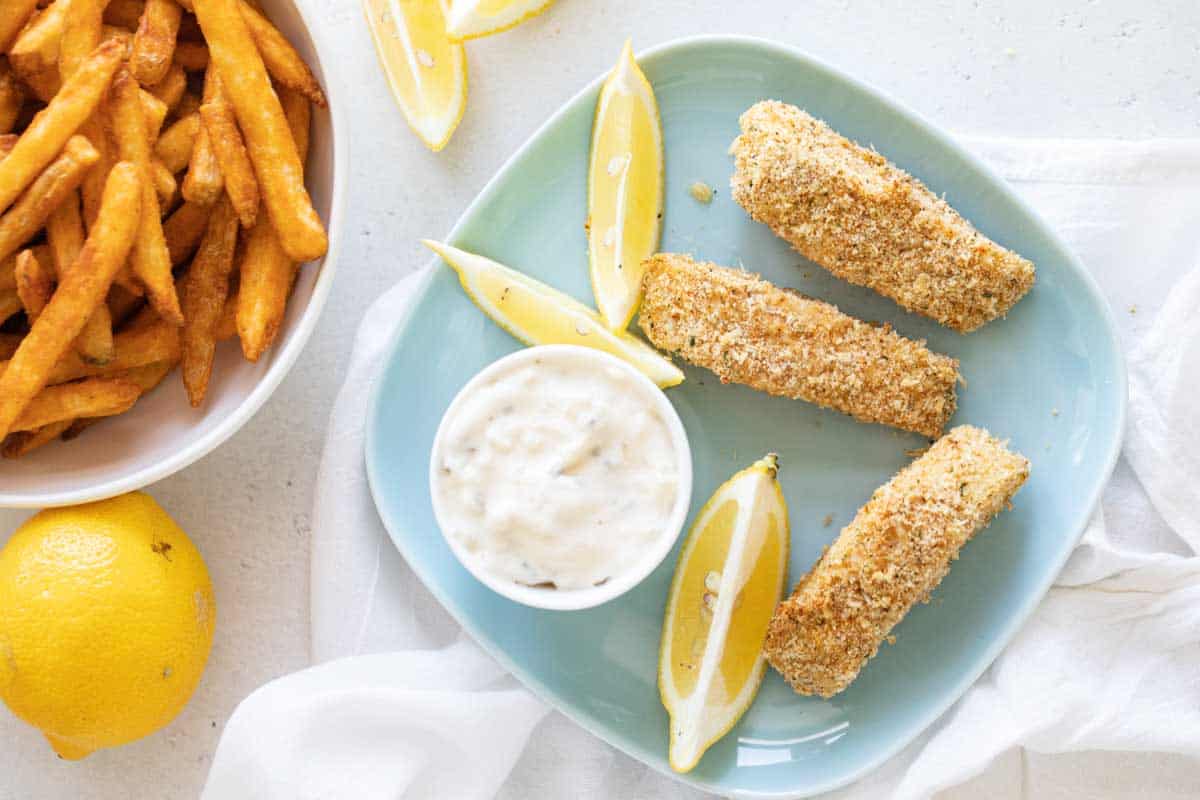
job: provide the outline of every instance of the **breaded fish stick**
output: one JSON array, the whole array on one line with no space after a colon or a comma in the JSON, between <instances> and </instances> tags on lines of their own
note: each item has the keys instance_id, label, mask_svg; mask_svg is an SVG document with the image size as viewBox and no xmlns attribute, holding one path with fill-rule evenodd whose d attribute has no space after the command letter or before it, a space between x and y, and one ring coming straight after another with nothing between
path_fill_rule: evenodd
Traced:
<instances>
[{"instance_id":1,"label":"breaded fish stick","mask_svg":"<svg viewBox=\"0 0 1200 800\"><path fill-rule=\"evenodd\" d=\"M797 585L790 597L779 604L769 625L765 647L768 660L800 694L830 697L848 687L894 627L918 601L925 602L949 570L961 547L1005 508L1029 475L1029 462L982 429L964 425L954 428L920 457L879 489Z\"/></svg>"},{"instance_id":2,"label":"breaded fish stick","mask_svg":"<svg viewBox=\"0 0 1200 800\"><path fill-rule=\"evenodd\" d=\"M1004 314L1034 285L1035 272L1033 263L988 239L923 184L872 150L860 147L799 108L775 101L763 101L750 108L740 119L742 133L730 147L737 166L731 182L733 196L752 218L767 225L805 256L844 280L871 288L907 308L964 334Z\"/></svg>"},{"instance_id":3,"label":"breaded fish stick","mask_svg":"<svg viewBox=\"0 0 1200 800\"><path fill-rule=\"evenodd\" d=\"M639 324L656 347L682 355L687 361L715 372L723 382L741 383L768 393L803 400L846 413L862 421L880 423L936 438L956 409L957 360L929 351L923 343L903 338L886 326L875 326L841 313L836 307L775 286L747 272L694 261L686 255L659 254L647 259Z\"/></svg>"}]
</instances>

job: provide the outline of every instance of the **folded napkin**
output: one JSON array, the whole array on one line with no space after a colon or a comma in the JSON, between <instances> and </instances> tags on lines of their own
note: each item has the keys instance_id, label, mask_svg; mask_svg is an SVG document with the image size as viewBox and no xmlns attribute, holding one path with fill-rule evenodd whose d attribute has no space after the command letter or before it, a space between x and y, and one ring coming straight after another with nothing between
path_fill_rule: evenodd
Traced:
<instances>
[{"instance_id":1,"label":"folded napkin","mask_svg":"<svg viewBox=\"0 0 1200 800\"><path fill-rule=\"evenodd\" d=\"M1021 758L1039 759L1038 769L987 783L989 797L1080 793L1083 780L1059 754L1090 750L1129 751L1119 759L1122 781L1134 770L1142 796L1186 796L1200 787L1180 787L1178 772L1158 768L1164 753L1200 759L1200 454L1200 410L1192 385L1200 372L1200 141L1128 142L964 139L966 145L992 164L1067 240L1102 285L1114 309L1130 365L1130 418L1123 456L1079 547L1032 618L976 685L924 734L876 772L838 794L844 797L923 798L983 774L998 757L1020 747ZM363 461L363 431L368 393L391 333L410 302L417 279L411 275L373 304L360 327L346 382L334 408L317 486L312 539L312 654L318 666L274 681L245 699L225 728L205 789L205 798L283 798L694 797L700 794L626 758L546 707L467 639L410 572L383 530L368 493Z\"/></svg>"}]
</instances>

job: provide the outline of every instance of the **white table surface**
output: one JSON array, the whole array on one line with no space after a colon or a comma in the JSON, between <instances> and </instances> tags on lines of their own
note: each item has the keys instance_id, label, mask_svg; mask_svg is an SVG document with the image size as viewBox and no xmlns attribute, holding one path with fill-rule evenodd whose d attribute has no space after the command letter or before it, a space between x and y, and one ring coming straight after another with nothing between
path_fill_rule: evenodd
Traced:
<instances>
[{"instance_id":1,"label":"white table surface","mask_svg":"<svg viewBox=\"0 0 1200 800\"><path fill-rule=\"evenodd\" d=\"M0 710L0 798L193 798L200 789L223 724L240 700L260 684L308 665L309 513L325 424L361 312L382 290L429 258L416 238L443 235L488 178L552 111L613 62L627 35L638 49L684 35L721 32L760 35L796 45L881 88L943 127L957 132L1000 135L1140 138L1200 136L1200 7L1192 0L1009 0L1005 2L892 2L886 10L864 10L875 3L780 0L728 3L708 0L560 0L547 14L503 35L469 45L471 94L465 118L446 151L434 156L406 128L377 67L360 9L355 0L301 0L326 27L331 92L345 92L350 99L351 162L350 193L338 280L315 336L288 378L252 422L214 454L150 489L202 549L215 583L219 613L214 649L203 681L186 711L164 731L137 743L74 763L60 762L36 732ZM1059 757L1054 764L1064 796L1137 797L1137 774L1124 770L1120 753ZM1045 759L1014 752L953 796L1016 796L1030 775L1049 768ZM1164 756L1158 770L1174 777L1181 798L1200 796L1200 764ZM0 543L26 514L0 510Z\"/></svg>"}]
</instances>

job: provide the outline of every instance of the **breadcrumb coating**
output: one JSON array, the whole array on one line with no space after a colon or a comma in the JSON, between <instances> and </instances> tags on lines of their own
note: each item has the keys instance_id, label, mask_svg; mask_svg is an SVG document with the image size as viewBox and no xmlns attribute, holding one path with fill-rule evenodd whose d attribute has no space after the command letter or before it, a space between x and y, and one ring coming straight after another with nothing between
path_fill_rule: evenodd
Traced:
<instances>
[{"instance_id":1,"label":"breadcrumb coating","mask_svg":"<svg viewBox=\"0 0 1200 800\"><path fill-rule=\"evenodd\" d=\"M695 261L687 255L658 254L645 261L644 298L638 322L653 345L715 372L723 382L740 383L771 394L800 399L842 412L866 422L880 423L936 438L955 410L958 361L930 351L923 343L904 338L885 325L875 326L843 314L834 306L773 285L745 271Z\"/></svg>"},{"instance_id":2,"label":"breadcrumb coating","mask_svg":"<svg viewBox=\"0 0 1200 800\"><path fill-rule=\"evenodd\" d=\"M925 602L949 570L961 547L1006 507L1029 475L1030 462L982 429L966 425L956 427L878 490L794 589L791 596L779 604L769 625L765 646L768 660L800 694L830 697L848 687L893 629L918 601Z\"/></svg>"},{"instance_id":3,"label":"breadcrumb coating","mask_svg":"<svg viewBox=\"0 0 1200 800\"><path fill-rule=\"evenodd\" d=\"M873 150L859 146L799 108L776 101L760 101L740 117L742 133L731 146L737 167L731 181L733 198L756 220L765 224L805 256L844 280L868 287L948 327L966 333L1004 314L1034 285L1034 264L987 238L924 185Z\"/></svg>"}]
</instances>

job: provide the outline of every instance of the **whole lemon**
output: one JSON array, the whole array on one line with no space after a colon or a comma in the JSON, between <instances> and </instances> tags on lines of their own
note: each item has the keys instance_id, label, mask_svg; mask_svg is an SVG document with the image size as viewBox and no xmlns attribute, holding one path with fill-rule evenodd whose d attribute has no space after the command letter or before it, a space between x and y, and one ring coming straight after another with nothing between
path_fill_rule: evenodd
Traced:
<instances>
[{"instance_id":1,"label":"whole lemon","mask_svg":"<svg viewBox=\"0 0 1200 800\"><path fill-rule=\"evenodd\" d=\"M80 760L97 749L125 744L164 727L182 710L199 682L211 647L215 620L215 606L210 578L200 554L181 529L150 496L139 492L74 507L43 510L23 524L0 552L0 697L17 716L41 730L60 757Z\"/></svg>"}]
</instances>

